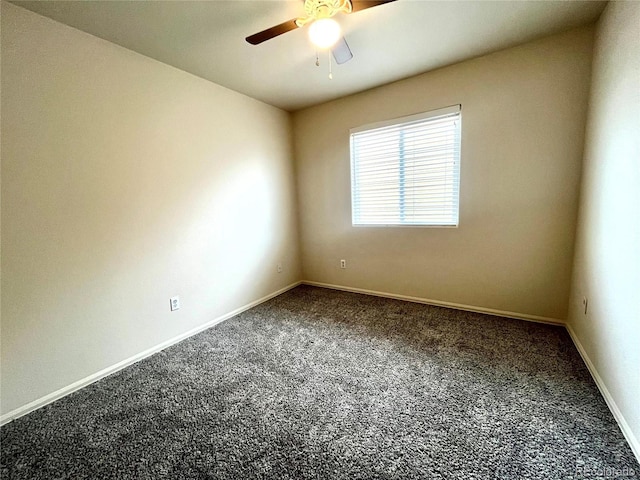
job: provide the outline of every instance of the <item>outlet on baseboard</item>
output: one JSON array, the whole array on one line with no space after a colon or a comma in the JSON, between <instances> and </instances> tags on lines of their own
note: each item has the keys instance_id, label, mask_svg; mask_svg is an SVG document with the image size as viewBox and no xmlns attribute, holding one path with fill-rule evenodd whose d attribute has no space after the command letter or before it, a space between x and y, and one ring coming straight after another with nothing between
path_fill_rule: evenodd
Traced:
<instances>
[{"instance_id":1,"label":"outlet on baseboard","mask_svg":"<svg viewBox=\"0 0 640 480\"><path fill-rule=\"evenodd\" d=\"M279 263L277 265L277 271L278 273L282 273L283 270L282 265L283 264Z\"/></svg>"},{"instance_id":2,"label":"outlet on baseboard","mask_svg":"<svg viewBox=\"0 0 640 480\"><path fill-rule=\"evenodd\" d=\"M347 268L346 261L345 259L341 259L340 262L340 267L341 269L345 269Z\"/></svg>"},{"instance_id":3,"label":"outlet on baseboard","mask_svg":"<svg viewBox=\"0 0 640 480\"><path fill-rule=\"evenodd\" d=\"M170 298L170 305L171 311L179 310L180 308L180 300L179 296L175 296Z\"/></svg>"}]
</instances>

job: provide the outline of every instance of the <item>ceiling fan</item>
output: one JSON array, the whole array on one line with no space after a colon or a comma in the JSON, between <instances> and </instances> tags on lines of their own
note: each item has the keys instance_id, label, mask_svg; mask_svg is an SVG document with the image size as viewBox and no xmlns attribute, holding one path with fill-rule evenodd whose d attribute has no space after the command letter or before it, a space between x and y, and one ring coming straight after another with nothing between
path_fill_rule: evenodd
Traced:
<instances>
[{"instance_id":1,"label":"ceiling fan","mask_svg":"<svg viewBox=\"0 0 640 480\"><path fill-rule=\"evenodd\" d=\"M252 45L256 45L285 33L310 24L309 33L312 42L321 49L331 48L334 57L337 64L342 64L351 59L353 55L340 30L339 25L331 18L339 13L349 14L358 11L392 2L397 0L304 0L304 16L287 21L247 37L246 41Z\"/></svg>"}]
</instances>

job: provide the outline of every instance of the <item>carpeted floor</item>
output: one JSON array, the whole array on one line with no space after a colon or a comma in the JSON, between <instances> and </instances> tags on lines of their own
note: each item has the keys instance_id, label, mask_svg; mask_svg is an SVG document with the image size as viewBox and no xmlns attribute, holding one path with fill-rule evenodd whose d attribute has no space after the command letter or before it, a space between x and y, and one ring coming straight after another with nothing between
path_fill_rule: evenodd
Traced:
<instances>
[{"instance_id":1,"label":"carpeted floor","mask_svg":"<svg viewBox=\"0 0 640 480\"><path fill-rule=\"evenodd\" d=\"M508 479L639 478L640 468L564 328L330 290L301 286L1 428L1 475L3 479L207 479Z\"/></svg>"}]
</instances>

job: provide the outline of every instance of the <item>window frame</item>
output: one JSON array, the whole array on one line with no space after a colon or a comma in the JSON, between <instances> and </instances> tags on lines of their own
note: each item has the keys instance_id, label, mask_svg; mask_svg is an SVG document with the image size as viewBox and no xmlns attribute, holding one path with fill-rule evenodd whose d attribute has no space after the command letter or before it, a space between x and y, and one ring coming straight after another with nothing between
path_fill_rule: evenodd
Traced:
<instances>
[{"instance_id":1,"label":"window frame","mask_svg":"<svg viewBox=\"0 0 640 480\"><path fill-rule=\"evenodd\" d=\"M350 129L350 172L351 204L351 223L353 227L366 227L423 228L458 228L460 224L460 187L462 147L462 104L457 104L442 108L364 125ZM457 114L456 134L458 142L457 150L458 154L457 161L457 176L455 180L456 206L455 224L451 223L356 223L355 212L356 208L355 181L354 177L356 168L354 150L354 134L372 131L387 127L409 125L426 120L444 117Z\"/></svg>"}]
</instances>

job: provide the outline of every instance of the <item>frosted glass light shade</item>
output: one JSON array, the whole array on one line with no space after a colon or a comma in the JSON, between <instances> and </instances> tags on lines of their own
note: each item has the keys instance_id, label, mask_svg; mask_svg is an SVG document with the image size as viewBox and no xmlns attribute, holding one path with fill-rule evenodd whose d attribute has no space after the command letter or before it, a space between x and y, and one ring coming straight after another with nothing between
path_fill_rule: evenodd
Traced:
<instances>
[{"instance_id":1,"label":"frosted glass light shade","mask_svg":"<svg viewBox=\"0 0 640 480\"><path fill-rule=\"evenodd\" d=\"M334 20L330 18L325 18L316 20L309 26L309 37L312 43L319 48L324 49L329 48L337 42L341 35L341 30L339 24Z\"/></svg>"}]
</instances>

